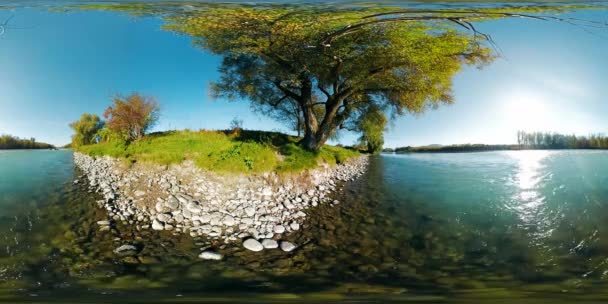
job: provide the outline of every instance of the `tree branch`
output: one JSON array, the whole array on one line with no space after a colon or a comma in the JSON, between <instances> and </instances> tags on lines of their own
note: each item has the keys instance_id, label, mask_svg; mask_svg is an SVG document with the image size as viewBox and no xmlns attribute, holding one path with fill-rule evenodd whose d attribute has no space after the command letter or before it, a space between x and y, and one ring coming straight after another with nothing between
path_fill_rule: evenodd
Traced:
<instances>
[{"instance_id":1,"label":"tree branch","mask_svg":"<svg viewBox=\"0 0 608 304\"><path fill-rule=\"evenodd\" d=\"M282 86L280 81L274 80L276 81L272 81L273 84L286 95L296 100L302 99L301 98L301 96Z\"/></svg>"},{"instance_id":2,"label":"tree branch","mask_svg":"<svg viewBox=\"0 0 608 304\"><path fill-rule=\"evenodd\" d=\"M331 94L320 84L319 83L317 87L319 88L319 89L328 99L331 98Z\"/></svg>"},{"instance_id":3,"label":"tree branch","mask_svg":"<svg viewBox=\"0 0 608 304\"><path fill-rule=\"evenodd\" d=\"M284 96L280 98L276 101L274 103L270 102L268 103L272 106L276 108L279 104L287 98L289 97L286 95L284 95Z\"/></svg>"},{"instance_id":4,"label":"tree branch","mask_svg":"<svg viewBox=\"0 0 608 304\"><path fill-rule=\"evenodd\" d=\"M450 21L491 41L491 37L476 30L468 19L489 17L527 18L545 21L554 20L582 26L586 26L573 23L582 21L574 18L564 18L552 16L538 16L527 14L500 12L484 12L477 10L460 10L456 11L440 10L404 10L390 12L374 14L362 17L361 19L366 20L380 17L379 19L363 22L353 25L349 25L338 30L328 34L319 44L324 47L329 47L334 40L345 35L355 32L368 25L398 22L429 21ZM589 25L596 25L607 26L608 23L601 22L585 21ZM398 17L386 17L392 15L402 15ZM434 14L445 14L443 15L432 15ZM420 14L428 14L426 15L418 15Z\"/></svg>"}]
</instances>

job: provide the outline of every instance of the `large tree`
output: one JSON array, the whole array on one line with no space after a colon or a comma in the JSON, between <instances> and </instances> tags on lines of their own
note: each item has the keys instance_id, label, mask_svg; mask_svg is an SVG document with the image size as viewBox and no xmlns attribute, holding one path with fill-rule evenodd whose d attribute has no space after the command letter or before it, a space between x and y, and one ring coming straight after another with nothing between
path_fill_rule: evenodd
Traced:
<instances>
[{"instance_id":1,"label":"large tree","mask_svg":"<svg viewBox=\"0 0 608 304\"><path fill-rule=\"evenodd\" d=\"M252 101L254 106L264 108L266 112L283 111L290 104L297 105L304 127L303 147L316 151L356 112L371 102L380 103L392 114L402 114L408 112L421 112L430 107L452 102L452 77L465 65L479 65L489 62L493 57L489 48L485 46L483 37L451 28L416 20L409 22L371 16L373 12L369 10L343 11L327 11L281 8L218 8L171 19L170 29L186 33L197 38L196 44L224 57L220 69L222 78L212 86L217 97L244 98Z\"/></svg>"}]
</instances>

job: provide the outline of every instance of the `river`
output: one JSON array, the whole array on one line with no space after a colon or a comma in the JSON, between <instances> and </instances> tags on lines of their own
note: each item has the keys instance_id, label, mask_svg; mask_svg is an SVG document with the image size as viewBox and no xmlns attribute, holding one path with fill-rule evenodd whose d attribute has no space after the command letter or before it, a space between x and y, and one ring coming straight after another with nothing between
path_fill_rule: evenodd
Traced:
<instances>
[{"instance_id":1,"label":"river","mask_svg":"<svg viewBox=\"0 0 608 304\"><path fill-rule=\"evenodd\" d=\"M137 231L128 225L119 224L109 232L101 232L95 222L106 218L103 210L96 208L97 194L88 192L86 181L74 167L70 150L56 151L0 151L0 302L110 302L114 303L215 302L234 300L241 302L318 302L361 301L451 303L571 303L594 303L608 300L608 257L608 152L579 150L387 155L373 157L366 174L357 180L346 184L336 196L341 202L337 207L321 206L309 211L309 219L297 236L299 249L287 255L279 251L248 252L237 246L220 247L226 258L221 261L203 261L196 257L200 250L192 237L165 232ZM137 257L120 257L112 251L126 241L145 248Z\"/></svg>"}]
</instances>

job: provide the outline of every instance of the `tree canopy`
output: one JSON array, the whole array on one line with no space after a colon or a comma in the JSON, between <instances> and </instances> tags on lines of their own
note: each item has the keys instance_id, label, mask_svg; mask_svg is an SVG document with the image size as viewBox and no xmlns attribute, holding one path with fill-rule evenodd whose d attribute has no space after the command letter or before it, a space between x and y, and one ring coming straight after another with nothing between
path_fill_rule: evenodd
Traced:
<instances>
[{"instance_id":1,"label":"tree canopy","mask_svg":"<svg viewBox=\"0 0 608 304\"><path fill-rule=\"evenodd\" d=\"M75 133L72 137L72 146L76 147L93 143L95 139L96 133L104 127L104 123L98 115L85 113L81 115L81 117L78 121L72 122L69 126L73 129Z\"/></svg>"},{"instance_id":2,"label":"tree canopy","mask_svg":"<svg viewBox=\"0 0 608 304\"><path fill-rule=\"evenodd\" d=\"M443 103L452 103L452 77L465 65L480 65L490 62L494 57L481 36L472 35L446 26L434 26L424 22L389 22L382 18L375 18L354 29L351 25L369 17L371 12L366 10L345 12L285 9L228 9L218 8L187 16L172 17L167 28L194 36L199 46L224 57L220 69L222 77L212 86L217 97L249 99L255 107L263 108L270 113L284 109L288 103L296 103L304 124L304 147L316 151L342 125L355 117L360 117L356 113L371 104L376 104L392 115L400 115L408 112L419 113Z\"/></svg>"}]
</instances>

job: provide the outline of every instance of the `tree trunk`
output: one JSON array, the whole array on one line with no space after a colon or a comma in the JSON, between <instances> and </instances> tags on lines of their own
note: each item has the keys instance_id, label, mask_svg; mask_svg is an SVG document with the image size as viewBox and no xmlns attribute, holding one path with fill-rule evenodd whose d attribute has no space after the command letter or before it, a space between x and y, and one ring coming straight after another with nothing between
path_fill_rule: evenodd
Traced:
<instances>
[{"instance_id":1,"label":"tree trunk","mask_svg":"<svg viewBox=\"0 0 608 304\"><path fill-rule=\"evenodd\" d=\"M303 114L304 122L304 138L300 143L306 150L318 152L323 143L319 142L319 127L317 119L314 112L314 103L312 95L312 83L309 79L303 78L302 80L301 99L299 103Z\"/></svg>"},{"instance_id":2,"label":"tree trunk","mask_svg":"<svg viewBox=\"0 0 608 304\"><path fill-rule=\"evenodd\" d=\"M305 150L317 152L319 151L322 144L317 140L316 136L317 135L312 133L306 132L306 133L303 139L300 143Z\"/></svg>"}]
</instances>

